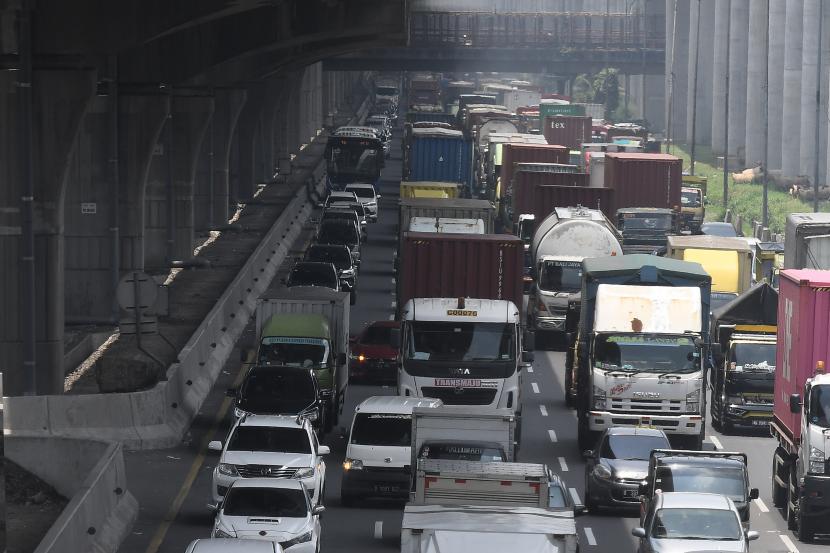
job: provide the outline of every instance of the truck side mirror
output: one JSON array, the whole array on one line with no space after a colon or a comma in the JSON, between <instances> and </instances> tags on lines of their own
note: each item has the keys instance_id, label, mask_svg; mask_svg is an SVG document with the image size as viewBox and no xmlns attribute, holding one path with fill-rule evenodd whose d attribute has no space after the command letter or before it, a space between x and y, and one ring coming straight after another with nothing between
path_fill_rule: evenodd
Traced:
<instances>
[{"instance_id":1,"label":"truck side mirror","mask_svg":"<svg viewBox=\"0 0 830 553\"><path fill-rule=\"evenodd\" d=\"M532 352L536 349L535 344L535 333L530 331L525 331L524 336L524 348L525 352Z\"/></svg>"},{"instance_id":2,"label":"truck side mirror","mask_svg":"<svg viewBox=\"0 0 830 553\"><path fill-rule=\"evenodd\" d=\"M790 412L796 414L800 412L802 403L801 404L801 399L800 394L791 394L789 399L790 407Z\"/></svg>"},{"instance_id":3,"label":"truck side mirror","mask_svg":"<svg viewBox=\"0 0 830 553\"><path fill-rule=\"evenodd\" d=\"M400 329L393 328L390 333L390 345L392 348L399 349L401 345L401 338Z\"/></svg>"},{"instance_id":4,"label":"truck side mirror","mask_svg":"<svg viewBox=\"0 0 830 553\"><path fill-rule=\"evenodd\" d=\"M535 353L532 351L523 351L522 354L522 362L526 364L530 364L534 362L535 358Z\"/></svg>"},{"instance_id":5,"label":"truck side mirror","mask_svg":"<svg viewBox=\"0 0 830 553\"><path fill-rule=\"evenodd\" d=\"M749 499L752 500L758 499L759 495L759 489L757 488L752 488L750 491L749 495Z\"/></svg>"},{"instance_id":6,"label":"truck side mirror","mask_svg":"<svg viewBox=\"0 0 830 553\"><path fill-rule=\"evenodd\" d=\"M720 357L722 354L722 348L720 343L714 342L710 344L710 353L716 357ZM698 339L695 340L699 340L699 337Z\"/></svg>"}]
</instances>

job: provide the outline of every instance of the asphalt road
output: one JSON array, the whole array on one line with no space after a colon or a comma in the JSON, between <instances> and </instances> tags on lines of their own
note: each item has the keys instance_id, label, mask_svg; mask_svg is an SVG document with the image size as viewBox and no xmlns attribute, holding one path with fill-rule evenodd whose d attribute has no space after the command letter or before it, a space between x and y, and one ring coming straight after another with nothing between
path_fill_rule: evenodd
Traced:
<instances>
[{"instance_id":1,"label":"asphalt road","mask_svg":"<svg viewBox=\"0 0 830 553\"><path fill-rule=\"evenodd\" d=\"M211 472L219 457L206 451L209 439L223 439L228 429L227 417L222 416L222 408L228 404L223 391L233 383L240 371L239 356L233 356L203 407L183 445L169 450L128 453L126 459L130 488L141 503L139 519L130 537L120 549L121 553L180 553L192 539L210 536L213 514L207 509ZM576 442L576 420L574 412L565 407L563 399L563 352L538 351L533 367L523 375L524 413L520 461L548 463L582 497L584 486L584 465ZM360 507L346 509L339 505L339 485L346 430L341 427L324 439L333 451L327 461L326 512L323 516L322 551L339 552L398 552L402 503L369 502ZM398 186L400 178L399 141L394 142L381 185L382 198L379 221L370 227L358 283L358 298L351 315L351 333L356 333L366 322L390 318L395 306L392 266L396 237ZM819 552L830 540L810 545L798 544L779 513L771 508L769 470L775 441L762 435L749 436L725 435L710 430L705 447L746 452L749 456L751 486L760 488L761 496L752 506L751 524L762 536L749 547L754 552ZM629 533L638 520L636 512L603 512L578 517L580 543L583 553L617 553L636 550L636 541ZM352 412L355 405L370 395L394 395L395 388L353 385L349 389L345 413ZM300 242L310 240L311 227ZM296 256L301 254L304 244L297 244ZM349 417L344 415L340 425L348 425ZM279 287L279 276L273 286Z\"/></svg>"}]
</instances>

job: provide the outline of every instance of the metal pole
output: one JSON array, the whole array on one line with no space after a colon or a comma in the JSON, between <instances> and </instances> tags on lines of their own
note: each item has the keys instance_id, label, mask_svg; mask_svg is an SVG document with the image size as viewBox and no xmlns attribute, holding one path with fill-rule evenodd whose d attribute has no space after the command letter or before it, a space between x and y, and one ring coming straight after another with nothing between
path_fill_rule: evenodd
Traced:
<instances>
[{"instance_id":1,"label":"metal pole","mask_svg":"<svg viewBox=\"0 0 830 553\"><path fill-rule=\"evenodd\" d=\"M763 165L763 194L762 217L762 227L766 229L769 225L768 194L768 189L769 181L768 177L769 123L769 59L770 25L769 17L770 9L770 0L766 0L767 18L767 27L765 37L765 45L766 59L764 83L764 142Z\"/></svg>"},{"instance_id":2,"label":"metal pole","mask_svg":"<svg viewBox=\"0 0 830 553\"><path fill-rule=\"evenodd\" d=\"M32 39L32 23L30 1L24 0L18 13L19 69L16 82L19 112L19 131L21 178L20 186L21 198L21 251L20 255L21 303L21 331L23 342L22 352L23 386L23 395L35 395L37 391L36 356L36 316L35 271L34 208L33 146Z\"/></svg>"},{"instance_id":3,"label":"metal pole","mask_svg":"<svg viewBox=\"0 0 830 553\"><path fill-rule=\"evenodd\" d=\"M208 229L212 231L215 227L214 223L215 197L214 199L215 189L215 179L214 175L215 165L215 114L211 116L210 125L209 160L209 178L208 183L209 187L208 208ZM215 103L215 92L211 89L211 94L214 98Z\"/></svg>"},{"instance_id":4,"label":"metal pole","mask_svg":"<svg viewBox=\"0 0 830 553\"><path fill-rule=\"evenodd\" d=\"M118 59L117 55L111 55L109 61L109 71L111 80L109 84L110 132L110 178L112 186L111 195L112 206L111 210L112 256L111 273L112 297L112 315L113 321L117 321L121 310L116 297L116 291L119 283L120 273L120 192L119 155L119 118Z\"/></svg>"},{"instance_id":5,"label":"metal pole","mask_svg":"<svg viewBox=\"0 0 830 553\"><path fill-rule=\"evenodd\" d=\"M725 79L725 110L724 133L723 182L723 200L722 204L725 211L727 207L728 199L728 177L729 141L729 74L730 66L729 59L730 55L731 29L731 7L727 17L727 34L725 56L726 54Z\"/></svg>"},{"instance_id":6,"label":"metal pole","mask_svg":"<svg viewBox=\"0 0 830 553\"><path fill-rule=\"evenodd\" d=\"M666 153L670 153L671 149L672 137L674 86L674 64L676 51L677 37L676 21L678 8L677 4L678 0L674 0L672 23L672 50L669 69L669 94L666 118L667 119L666 130Z\"/></svg>"},{"instance_id":7,"label":"metal pole","mask_svg":"<svg viewBox=\"0 0 830 553\"><path fill-rule=\"evenodd\" d=\"M814 145L815 150L814 181L814 193L813 206L814 212L819 212L819 175L820 159L819 154L821 110L820 112L821 98L821 85L822 42L824 1L819 2L819 29L817 42L818 54L816 69L816 125Z\"/></svg>"},{"instance_id":8,"label":"metal pole","mask_svg":"<svg viewBox=\"0 0 830 553\"><path fill-rule=\"evenodd\" d=\"M690 174L695 175L696 149L696 119L697 89L699 58L700 24L701 14L701 0L698 0L697 5L696 40L696 45L692 88L693 86L692 111L691 147L690 156Z\"/></svg>"},{"instance_id":9,"label":"metal pole","mask_svg":"<svg viewBox=\"0 0 830 553\"><path fill-rule=\"evenodd\" d=\"M174 191L173 158L173 96L171 87L169 92L171 109L166 121L167 129L167 150L165 153L167 157L167 206L168 210L167 225L167 264L171 265L175 256L176 211L176 195Z\"/></svg>"}]
</instances>

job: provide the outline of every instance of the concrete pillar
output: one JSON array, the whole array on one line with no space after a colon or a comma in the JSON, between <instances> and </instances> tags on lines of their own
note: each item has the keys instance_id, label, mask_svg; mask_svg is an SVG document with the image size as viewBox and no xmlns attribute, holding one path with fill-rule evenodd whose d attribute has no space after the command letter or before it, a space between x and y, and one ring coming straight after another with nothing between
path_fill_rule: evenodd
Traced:
<instances>
[{"instance_id":1,"label":"concrete pillar","mask_svg":"<svg viewBox=\"0 0 830 553\"><path fill-rule=\"evenodd\" d=\"M764 148L764 121L765 117L764 108L766 91L764 87L767 60L764 46L768 29L767 18L767 5L769 0L757 0L750 3L748 36L753 37L753 47L748 49L746 103L745 165L750 166L755 166L763 160Z\"/></svg>"},{"instance_id":2,"label":"concrete pillar","mask_svg":"<svg viewBox=\"0 0 830 553\"><path fill-rule=\"evenodd\" d=\"M13 396L23 394L27 371L35 370L37 394L62 394L64 378L63 369L65 293L64 280L64 202L69 164L81 123L95 92L95 75L94 71L52 70L34 70L31 90L33 99L32 142L34 197L34 242L35 302L33 316L35 324L36 356L34 367L23 366L23 342L27 329L23 327L23 282L21 272L22 238L21 196L24 192L20 142L18 101L14 72L0 70L0 161L0 216L0 265L3 276L0 288L0 362L4 375L4 393Z\"/></svg>"},{"instance_id":3,"label":"concrete pillar","mask_svg":"<svg viewBox=\"0 0 830 553\"><path fill-rule=\"evenodd\" d=\"M242 202L251 198L256 190L257 181L259 176L256 170L259 126L263 111L267 91L264 84L258 84L248 89L246 102L239 117L237 125L238 171L238 186L231 195L234 202Z\"/></svg>"},{"instance_id":4,"label":"concrete pillar","mask_svg":"<svg viewBox=\"0 0 830 553\"><path fill-rule=\"evenodd\" d=\"M785 23L787 0L769 0L770 8L768 26L769 40L769 51L768 70L769 74L768 119L768 169L781 170L782 164L783 107L785 35L782 29Z\"/></svg>"},{"instance_id":5,"label":"concrete pillar","mask_svg":"<svg viewBox=\"0 0 830 553\"><path fill-rule=\"evenodd\" d=\"M214 92L214 113L202 144L199 166L194 191L194 204L196 231L204 231L216 228L227 223L229 216L229 170L230 148L236 128L238 119L246 99L246 91L241 89L221 89ZM211 182L211 157L213 161L212 167L213 173Z\"/></svg>"},{"instance_id":6,"label":"concrete pillar","mask_svg":"<svg viewBox=\"0 0 830 553\"><path fill-rule=\"evenodd\" d=\"M671 91L671 98L666 98L666 110L671 103L672 113L670 119L672 127L671 134L673 140L678 141L686 137L686 122L688 91L689 36L690 20L690 7L688 1L669 0L667 7L666 78L666 89ZM667 111L667 123L669 118Z\"/></svg>"},{"instance_id":7,"label":"concrete pillar","mask_svg":"<svg viewBox=\"0 0 830 553\"><path fill-rule=\"evenodd\" d=\"M802 58L803 0L787 0L785 24L784 96L783 101L782 152L782 168L784 175L794 176L799 174L800 159L801 93L801 68Z\"/></svg>"},{"instance_id":8,"label":"concrete pillar","mask_svg":"<svg viewBox=\"0 0 830 553\"><path fill-rule=\"evenodd\" d=\"M800 127L800 139L799 174L808 175L812 183L814 178L816 155L816 134L818 122L816 100L819 76L817 74L820 40L819 34L820 0L804 0L803 5L802 53L801 72Z\"/></svg>"},{"instance_id":9,"label":"concrete pillar","mask_svg":"<svg viewBox=\"0 0 830 553\"><path fill-rule=\"evenodd\" d=\"M703 0L699 2L693 0L690 4L689 46L688 67L688 83L687 142L691 144L692 136L693 98L697 97L695 107L696 117L695 132L697 144L711 144L712 96L712 78L714 51L714 43L711 38L715 23L715 0ZM696 90L694 75L696 61L697 63L697 73ZM698 19L700 36L698 41Z\"/></svg>"},{"instance_id":10,"label":"concrete pillar","mask_svg":"<svg viewBox=\"0 0 830 553\"><path fill-rule=\"evenodd\" d=\"M714 31L712 97L713 104L712 117L712 152L716 155L722 155L725 149L724 140L724 127L726 120L725 100L726 96L726 68L727 64L725 55L727 47L729 13L730 9L730 0L716 0L715 5L715 26Z\"/></svg>"},{"instance_id":11,"label":"concrete pillar","mask_svg":"<svg viewBox=\"0 0 830 553\"><path fill-rule=\"evenodd\" d=\"M729 156L736 156L740 159L744 158L746 131L747 74L748 47L749 5L749 0L732 0L731 5L730 28L730 52L729 69L730 73L729 90Z\"/></svg>"}]
</instances>

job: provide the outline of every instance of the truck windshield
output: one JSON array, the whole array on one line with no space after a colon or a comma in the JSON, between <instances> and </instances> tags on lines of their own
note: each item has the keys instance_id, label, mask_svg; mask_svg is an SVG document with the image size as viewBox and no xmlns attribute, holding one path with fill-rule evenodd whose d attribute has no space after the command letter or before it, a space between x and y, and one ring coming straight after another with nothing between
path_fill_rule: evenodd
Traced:
<instances>
[{"instance_id":1,"label":"truck windshield","mask_svg":"<svg viewBox=\"0 0 830 553\"><path fill-rule=\"evenodd\" d=\"M328 355L328 344L326 340L314 338L282 337L263 337L259 350L258 365L273 365L319 367L326 363Z\"/></svg>"},{"instance_id":2,"label":"truck windshield","mask_svg":"<svg viewBox=\"0 0 830 553\"><path fill-rule=\"evenodd\" d=\"M595 356L597 368L607 370L625 370L637 372L690 373L700 370L699 353L695 347L693 339L685 336L670 336L650 334L600 334L595 340Z\"/></svg>"},{"instance_id":3,"label":"truck windshield","mask_svg":"<svg viewBox=\"0 0 830 553\"><path fill-rule=\"evenodd\" d=\"M515 359L516 341L516 326L508 323L472 323L429 321L413 321L408 326L408 335L406 351L407 358L414 360L433 361L508 361Z\"/></svg>"},{"instance_id":4,"label":"truck windshield","mask_svg":"<svg viewBox=\"0 0 830 553\"><path fill-rule=\"evenodd\" d=\"M810 394L809 409L809 414L811 423L822 428L830 428L830 387L819 385L812 387Z\"/></svg>"},{"instance_id":5,"label":"truck windshield","mask_svg":"<svg viewBox=\"0 0 830 553\"><path fill-rule=\"evenodd\" d=\"M411 447L411 416L407 414L383 413L359 413L355 415L351 435L350 443L360 445L406 447Z\"/></svg>"},{"instance_id":6,"label":"truck windshield","mask_svg":"<svg viewBox=\"0 0 830 553\"><path fill-rule=\"evenodd\" d=\"M670 463L656 468L654 490L660 490L664 492L693 492L722 494L727 496L734 501L743 502L747 501L747 493L744 472L741 468L734 466L715 465L707 466L676 464L678 463Z\"/></svg>"},{"instance_id":7,"label":"truck windshield","mask_svg":"<svg viewBox=\"0 0 830 553\"><path fill-rule=\"evenodd\" d=\"M329 171L337 173L353 173L359 175L373 175L378 169L378 152L377 145L373 144L364 144L355 143L351 144L344 144L331 148L328 161Z\"/></svg>"},{"instance_id":8,"label":"truck windshield","mask_svg":"<svg viewBox=\"0 0 830 553\"><path fill-rule=\"evenodd\" d=\"M700 193L697 191L682 191L681 196L681 206L689 208L696 208L701 207Z\"/></svg>"},{"instance_id":9,"label":"truck windshield","mask_svg":"<svg viewBox=\"0 0 830 553\"><path fill-rule=\"evenodd\" d=\"M624 231L635 230L671 230L671 215L666 215L649 213L643 214L628 213L622 215L621 219L622 225Z\"/></svg>"},{"instance_id":10,"label":"truck windshield","mask_svg":"<svg viewBox=\"0 0 830 553\"><path fill-rule=\"evenodd\" d=\"M580 291L582 275L581 263L576 261L545 261L541 268L541 273L539 279L539 288L544 291L551 292L567 292L571 293Z\"/></svg>"},{"instance_id":11,"label":"truck windshield","mask_svg":"<svg viewBox=\"0 0 830 553\"><path fill-rule=\"evenodd\" d=\"M776 360L776 343L734 343L730 349L730 360L735 363L737 370L742 372L765 373L770 373L771 376L774 371Z\"/></svg>"}]
</instances>

